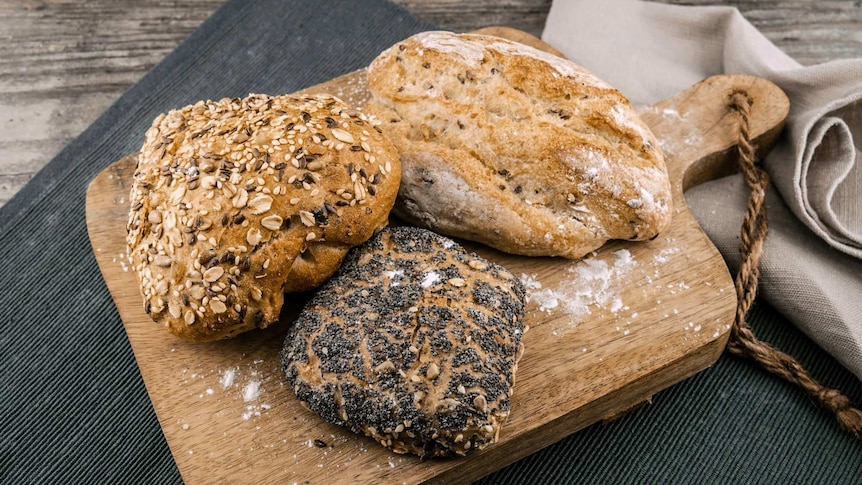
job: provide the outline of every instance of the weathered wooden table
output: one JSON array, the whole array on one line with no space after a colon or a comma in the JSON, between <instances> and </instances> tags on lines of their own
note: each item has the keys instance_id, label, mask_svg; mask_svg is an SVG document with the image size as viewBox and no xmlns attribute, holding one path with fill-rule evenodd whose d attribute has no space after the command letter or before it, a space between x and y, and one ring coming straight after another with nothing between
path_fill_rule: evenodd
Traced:
<instances>
[{"instance_id":1,"label":"weathered wooden table","mask_svg":"<svg viewBox=\"0 0 862 485\"><path fill-rule=\"evenodd\" d=\"M176 0L169 2L138 0L0 0L0 206L7 201L65 145L101 114L108 106L168 53L221 4L223 0ZM840 58L862 57L862 1L780 0L734 0L723 4L736 5L747 18L777 45L804 65ZM415 15L445 28L466 31L490 25L511 26L540 36L551 0L395 0ZM664 0L676 4L712 4L721 2L705 0Z\"/></svg>"}]
</instances>

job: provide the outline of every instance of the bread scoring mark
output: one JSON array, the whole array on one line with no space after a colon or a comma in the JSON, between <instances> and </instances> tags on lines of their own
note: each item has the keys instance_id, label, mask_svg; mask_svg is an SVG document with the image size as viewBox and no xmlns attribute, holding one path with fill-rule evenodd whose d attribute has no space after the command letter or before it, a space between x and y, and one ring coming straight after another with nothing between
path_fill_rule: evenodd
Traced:
<instances>
[{"instance_id":1,"label":"bread scoring mark","mask_svg":"<svg viewBox=\"0 0 862 485\"><path fill-rule=\"evenodd\" d=\"M631 109L618 103L617 102L609 112L615 123L622 127L632 131L635 135L639 137L642 145L642 149L649 150L655 146L655 139L651 132L647 131L642 122L634 122L631 113Z\"/></svg>"},{"instance_id":2,"label":"bread scoring mark","mask_svg":"<svg viewBox=\"0 0 862 485\"><path fill-rule=\"evenodd\" d=\"M465 34L459 35L443 31L427 31L412 37L419 42L423 48L457 56L472 67L479 68L488 55L488 51L495 51L501 54L511 56L525 56L543 62L555 70L556 74L570 78L576 82L583 82L604 89L614 89L586 69L566 59L547 53L526 45L499 38L474 34ZM493 42L488 41L493 38Z\"/></svg>"},{"instance_id":3,"label":"bread scoring mark","mask_svg":"<svg viewBox=\"0 0 862 485\"><path fill-rule=\"evenodd\" d=\"M414 37L425 49L433 49L447 54L459 56L465 62L477 68L485 56L485 48L480 44L462 41L455 35L449 32L441 31L429 31L418 34Z\"/></svg>"},{"instance_id":4,"label":"bread scoring mark","mask_svg":"<svg viewBox=\"0 0 862 485\"><path fill-rule=\"evenodd\" d=\"M248 97L199 102L158 116L146 134L131 188L127 241L130 248L129 258L141 282L146 311L157 321L192 326L199 322L230 337L223 329L237 323L268 324L259 312L247 311L248 292L262 300L257 283L238 284L251 273L256 281L266 277L270 261L252 263L250 256L288 231L301 231L304 241L326 241L326 229L332 217L341 217L347 208L367 206L378 191L373 187L391 174L392 164L376 148L382 139L374 121L330 95L292 96L252 95ZM327 167L332 164L348 163L359 168L353 176L345 178ZM227 247L222 243L227 232L240 230L243 244ZM284 212L283 203L275 203L278 197L299 208L299 212ZM321 191L318 187L323 179L340 194ZM292 216L303 224L291 224Z\"/></svg>"}]
</instances>

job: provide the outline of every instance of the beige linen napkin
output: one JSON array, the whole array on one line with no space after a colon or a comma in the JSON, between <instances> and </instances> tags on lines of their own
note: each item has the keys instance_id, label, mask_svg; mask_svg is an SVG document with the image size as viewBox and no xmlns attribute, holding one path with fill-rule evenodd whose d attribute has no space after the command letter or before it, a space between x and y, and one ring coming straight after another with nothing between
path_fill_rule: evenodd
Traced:
<instances>
[{"instance_id":1,"label":"beige linen napkin","mask_svg":"<svg viewBox=\"0 0 862 485\"><path fill-rule=\"evenodd\" d=\"M542 38L622 91L636 104L649 104L671 96L710 75L725 73L745 73L767 78L782 88L791 100L791 109L782 138L763 163L777 192L771 189L767 199L770 230L761 262L760 294L862 380L862 155L862 59L836 61L803 68L765 38L732 7L685 7L629 0L555 0L550 11ZM735 271L739 261L739 232L748 192L739 175L697 186L686 193L687 204Z\"/></svg>"}]
</instances>

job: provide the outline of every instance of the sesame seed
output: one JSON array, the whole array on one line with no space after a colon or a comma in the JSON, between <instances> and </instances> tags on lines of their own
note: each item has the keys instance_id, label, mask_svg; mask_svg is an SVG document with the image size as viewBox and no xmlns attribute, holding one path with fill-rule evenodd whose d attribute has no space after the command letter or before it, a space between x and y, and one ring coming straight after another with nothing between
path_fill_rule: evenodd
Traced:
<instances>
[{"instance_id":1,"label":"sesame seed","mask_svg":"<svg viewBox=\"0 0 862 485\"><path fill-rule=\"evenodd\" d=\"M309 232L306 237L306 241L310 241L315 239L316 238L316 234L313 232Z\"/></svg>"}]
</instances>

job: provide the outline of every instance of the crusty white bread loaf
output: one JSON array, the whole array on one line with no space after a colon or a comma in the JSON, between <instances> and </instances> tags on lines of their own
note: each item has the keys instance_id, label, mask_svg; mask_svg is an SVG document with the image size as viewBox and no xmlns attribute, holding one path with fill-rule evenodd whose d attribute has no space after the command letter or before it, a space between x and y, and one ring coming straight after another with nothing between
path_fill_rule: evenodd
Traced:
<instances>
[{"instance_id":1,"label":"crusty white bread loaf","mask_svg":"<svg viewBox=\"0 0 862 485\"><path fill-rule=\"evenodd\" d=\"M138 161L131 191L127 240L131 264L140 281L146 312L176 335L193 340L212 340L224 338L277 321L286 292L308 290L323 283L337 268L350 247L362 243L387 224L400 179L400 166L394 147L365 116L330 95L277 96L253 95L246 98L202 102L158 116L148 131Z\"/></svg>"},{"instance_id":2,"label":"crusty white bread loaf","mask_svg":"<svg viewBox=\"0 0 862 485\"><path fill-rule=\"evenodd\" d=\"M503 268L465 250L450 239L416 227L388 227L361 246L353 249L335 276L323 285L288 332L282 357L287 380L305 406L329 421L369 436L396 452L430 456L462 455L493 443L508 416L518 359L521 355L525 290L519 280Z\"/></svg>"},{"instance_id":3,"label":"crusty white bread loaf","mask_svg":"<svg viewBox=\"0 0 862 485\"><path fill-rule=\"evenodd\" d=\"M395 212L408 221L445 234L478 241L509 253L579 258L611 239L649 240L669 225L672 211L669 180L660 148L647 126L641 121L626 98L618 91L574 63L505 39L478 35L425 32L406 39L382 53L368 68L368 84L372 97L365 110L380 119L382 129L393 140L401 158L403 175Z\"/></svg>"}]
</instances>

